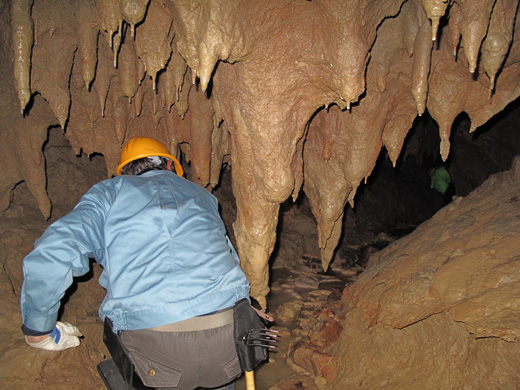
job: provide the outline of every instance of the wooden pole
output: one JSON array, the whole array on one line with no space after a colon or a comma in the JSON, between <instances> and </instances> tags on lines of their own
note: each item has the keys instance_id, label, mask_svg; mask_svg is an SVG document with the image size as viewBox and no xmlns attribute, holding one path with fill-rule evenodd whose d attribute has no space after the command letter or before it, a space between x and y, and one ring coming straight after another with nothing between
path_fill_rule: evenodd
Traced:
<instances>
[{"instance_id":1,"label":"wooden pole","mask_svg":"<svg viewBox=\"0 0 520 390\"><path fill-rule=\"evenodd\" d=\"M254 373L254 371L245 371L246 389L247 390L255 390Z\"/></svg>"}]
</instances>

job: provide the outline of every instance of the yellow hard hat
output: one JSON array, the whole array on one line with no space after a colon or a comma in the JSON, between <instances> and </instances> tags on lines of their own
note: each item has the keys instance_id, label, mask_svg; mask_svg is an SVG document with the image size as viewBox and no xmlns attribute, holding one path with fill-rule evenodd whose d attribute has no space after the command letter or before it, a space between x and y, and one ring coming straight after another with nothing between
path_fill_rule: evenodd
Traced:
<instances>
[{"instance_id":1,"label":"yellow hard hat","mask_svg":"<svg viewBox=\"0 0 520 390\"><path fill-rule=\"evenodd\" d=\"M181 177L183 176L183 170L179 161L169 153L168 149L160 142L152 138L146 137L133 137L124 147L120 156L120 163L116 170L116 175L120 175L124 166L129 163L138 159L153 156L165 157L173 161L177 175Z\"/></svg>"}]
</instances>

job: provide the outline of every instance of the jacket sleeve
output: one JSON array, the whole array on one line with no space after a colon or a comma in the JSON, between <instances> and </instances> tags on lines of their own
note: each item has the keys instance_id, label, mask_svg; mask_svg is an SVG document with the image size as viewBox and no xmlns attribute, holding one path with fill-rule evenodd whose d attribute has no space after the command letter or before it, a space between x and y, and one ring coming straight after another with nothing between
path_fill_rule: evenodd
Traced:
<instances>
[{"instance_id":1,"label":"jacket sleeve","mask_svg":"<svg viewBox=\"0 0 520 390\"><path fill-rule=\"evenodd\" d=\"M94 252L104 247L103 230L104 219L108 205L106 194L95 185L80 201L71 212L51 225L35 243L35 249L25 257L23 264L24 280L21 293L21 310L24 327L37 332L46 332L54 328L61 299L72 282L74 277L83 275L89 271L89 258L94 256Z\"/></svg>"}]
</instances>

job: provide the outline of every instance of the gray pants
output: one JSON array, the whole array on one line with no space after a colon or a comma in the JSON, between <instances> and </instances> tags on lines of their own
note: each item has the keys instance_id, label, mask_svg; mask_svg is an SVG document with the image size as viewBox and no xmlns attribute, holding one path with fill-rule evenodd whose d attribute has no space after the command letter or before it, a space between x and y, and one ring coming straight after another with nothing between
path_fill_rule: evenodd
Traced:
<instances>
[{"instance_id":1,"label":"gray pants","mask_svg":"<svg viewBox=\"0 0 520 390\"><path fill-rule=\"evenodd\" d=\"M211 389L234 390L234 381L242 373L236 350L233 335L232 310L231 315L231 323L208 329L191 331L161 331L156 328L152 330L145 330L125 331L120 334L121 341L126 348L135 366L136 371L145 385L163 390L180 390ZM212 323L212 316L196 317L196 321L205 324Z\"/></svg>"}]
</instances>

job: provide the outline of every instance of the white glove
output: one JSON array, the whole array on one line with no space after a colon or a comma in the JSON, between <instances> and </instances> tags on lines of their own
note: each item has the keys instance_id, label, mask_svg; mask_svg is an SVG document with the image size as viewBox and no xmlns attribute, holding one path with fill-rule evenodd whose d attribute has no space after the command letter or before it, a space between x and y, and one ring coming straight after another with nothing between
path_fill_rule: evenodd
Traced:
<instances>
[{"instance_id":1,"label":"white glove","mask_svg":"<svg viewBox=\"0 0 520 390\"><path fill-rule=\"evenodd\" d=\"M30 343L26 336L26 341L31 347L51 351L61 351L73 347L77 347L80 343L79 337L83 336L82 335L78 328L68 323L58 321L55 327L48 337L37 343Z\"/></svg>"}]
</instances>

